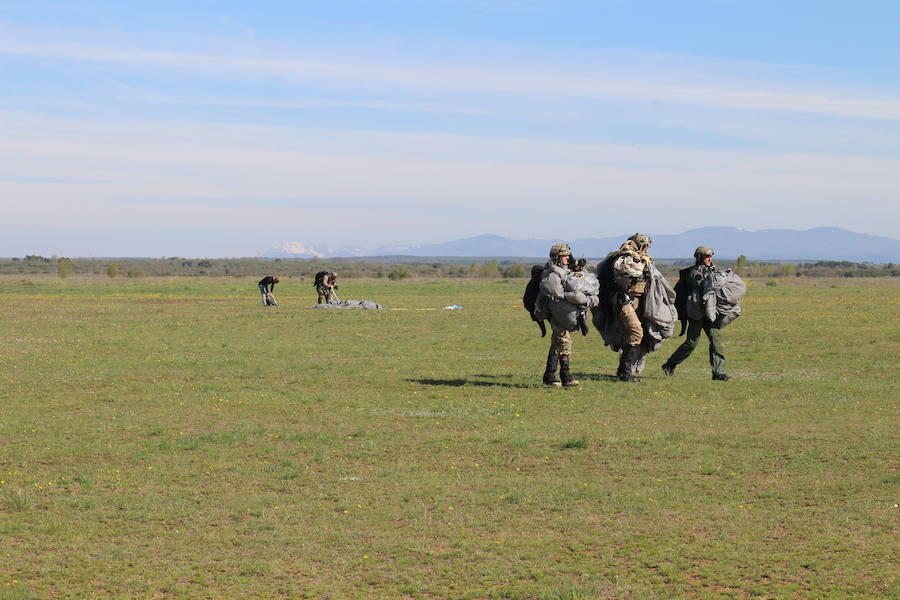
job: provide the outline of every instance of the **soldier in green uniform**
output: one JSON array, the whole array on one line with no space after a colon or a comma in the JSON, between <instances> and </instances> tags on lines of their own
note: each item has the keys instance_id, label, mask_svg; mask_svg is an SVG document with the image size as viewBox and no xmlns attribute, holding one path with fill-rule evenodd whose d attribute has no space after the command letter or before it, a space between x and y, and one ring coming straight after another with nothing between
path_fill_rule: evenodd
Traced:
<instances>
[{"instance_id":1,"label":"soldier in green uniform","mask_svg":"<svg viewBox=\"0 0 900 600\"><path fill-rule=\"evenodd\" d=\"M662 366L663 372L668 376L672 376L677 366L692 354L698 343L701 331L705 332L709 342L709 359L712 369L712 379L718 381L726 381L731 378L725 372L725 362L723 338L718 319L712 321L704 315L703 306L696 306L702 301L704 282L716 269L712 262L713 249L706 246L699 246L694 252L695 264L679 272L679 281L675 289L679 297L676 301L682 321L687 320L687 336L685 341L679 346ZM707 301L715 302L714 298Z\"/></svg>"}]
</instances>

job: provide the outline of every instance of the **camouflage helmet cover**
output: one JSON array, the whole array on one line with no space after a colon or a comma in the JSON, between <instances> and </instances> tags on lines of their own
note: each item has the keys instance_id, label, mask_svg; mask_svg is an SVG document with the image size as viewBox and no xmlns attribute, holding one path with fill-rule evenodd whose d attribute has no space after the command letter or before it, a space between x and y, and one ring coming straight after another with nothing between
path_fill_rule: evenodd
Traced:
<instances>
[{"instance_id":1,"label":"camouflage helmet cover","mask_svg":"<svg viewBox=\"0 0 900 600\"><path fill-rule=\"evenodd\" d=\"M699 260L703 257L710 256L710 257L714 255L714 251L711 247L705 246L699 246L695 249L694 256L695 260Z\"/></svg>"},{"instance_id":2,"label":"camouflage helmet cover","mask_svg":"<svg viewBox=\"0 0 900 600\"><path fill-rule=\"evenodd\" d=\"M652 245L652 241L650 237L640 233L636 233L627 239L634 242L636 246L640 249L644 248L648 248Z\"/></svg>"},{"instance_id":3,"label":"camouflage helmet cover","mask_svg":"<svg viewBox=\"0 0 900 600\"><path fill-rule=\"evenodd\" d=\"M564 243L560 243L555 245L551 247L549 253L549 257L553 260L557 260L563 256L571 256L572 254L571 249L569 245Z\"/></svg>"}]
</instances>

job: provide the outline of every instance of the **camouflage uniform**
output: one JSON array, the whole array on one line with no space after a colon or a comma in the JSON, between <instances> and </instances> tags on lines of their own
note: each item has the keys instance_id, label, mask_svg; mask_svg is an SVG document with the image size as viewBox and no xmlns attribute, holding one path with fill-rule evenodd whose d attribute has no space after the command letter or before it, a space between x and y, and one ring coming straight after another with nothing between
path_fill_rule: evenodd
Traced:
<instances>
[{"instance_id":1,"label":"camouflage uniform","mask_svg":"<svg viewBox=\"0 0 900 600\"><path fill-rule=\"evenodd\" d=\"M581 383L572 377L569 369L572 346L572 338L568 330L551 317L550 321L552 333L543 380L543 384L555 387L566 386L576 386ZM542 276L540 288L541 294L551 301L561 301L566 299L566 292L564 288L564 283L570 272L568 265L561 259L568 256L570 261L572 255L570 247L566 244L556 244L550 250L550 260L546 263ZM556 380L556 372L559 366L561 382Z\"/></svg>"},{"instance_id":2,"label":"camouflage uniform","mask_svg":"<svg viewBox=\"0 0 900 600\"><path fill-rule=\"evenodd\" d=\"M336 280L336 276L335 272L325 273L321 283L315 285L318 296L317 300L317 304L322 304L323 301L329 304L333 303L336 299L336 295L333 290L337 289Z\"/></svg>"},{"instance_id":3,"label":"camouflage uniform","mask_svg":"<svg viewBox=\"0 0 900 600\"><path fill-rule=\"evenodd\" d=\"M684 315L688 320L686 339L673 353L662 367L665 374L670 376L674 374L675 368L692 354L698 344L701 331L705 332L709 342L709 360L712 370L712 380L727 380L731 378L725 373L724 341L722 333L718 324L719 320L711 321L705 317L699 319ZM706 264L704 259L713 257L714 252L711 248L704 246L699 246L695 252L695 265L679 272L679 293L696 294L696 298L702 295L704 279L717 269L712 263Z\"/></svg>"},{"instance_id":4,"label":"camouflage uniform","mask_svg":"<svg viewBox=\"0 0 900 600\"><path fill-rule=\"evenodd\" d=\"M622 350L617 376L623 381L636 381L632 372L636 357L637 348L643 339L644 327L638 316L641 299L648 283L649 265L652 259L645 253L652 243L649 237L636 233L627 240L616 253L612 265L613 278L617 291L615 304L617 308L617 317L623 333Z\"/></svg>"}]
</instances>

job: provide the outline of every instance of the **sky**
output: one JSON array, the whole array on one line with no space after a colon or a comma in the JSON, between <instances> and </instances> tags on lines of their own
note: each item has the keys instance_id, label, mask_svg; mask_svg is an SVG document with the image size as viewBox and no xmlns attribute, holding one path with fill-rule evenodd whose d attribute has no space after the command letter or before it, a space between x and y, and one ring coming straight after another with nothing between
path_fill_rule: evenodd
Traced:
<instances>
[{"instance_id":1,"label":"sky","mask_svg":"<svg viewBox=\"0 0 900 600\"><path fill-rule=\"evenodd\" d=\"M900 238L900 1L648 0L539 1L519 0L319 1L231 0L0 1L0 17L0 255L250 257L288 241L336 247L410 246L490 233L514 239L572 239L634 233L677 233L703 226L797 229L830 226Z\"/></svg>"}]
</instances>

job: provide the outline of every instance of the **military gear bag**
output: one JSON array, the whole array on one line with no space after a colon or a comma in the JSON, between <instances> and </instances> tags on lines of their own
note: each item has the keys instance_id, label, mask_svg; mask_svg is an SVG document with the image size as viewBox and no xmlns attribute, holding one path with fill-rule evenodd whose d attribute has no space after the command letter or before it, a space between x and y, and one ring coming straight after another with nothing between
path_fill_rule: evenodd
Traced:
<instances>
[{"instance_id":1,"label":"military gear bag","mask_svg":"<svg viewBox=\"0 0 900 600\"><path fill-rule=\"evenodd\" d=\"M336 274L327 270L323 270L316 273L313 285L317 287L325 285L329 283L337 290L336 281Z\"/></svg>"},{"instance_id":2,"label":"military gear bag","mask_svg":"<svg viewBox=\"0 0 900 600\"><path fill-rule=\"evenodd\" d=\"M540 292L540 285L542 274L544 267L541 265L533 265L531 272L531 278L526 286L522 300L524 307L533 321L537 323L541 331L541 337L545 337L546 333L546 328L543 318L538 318L535 314L535 310Z\"/></svg>"}]
</instances>

